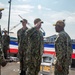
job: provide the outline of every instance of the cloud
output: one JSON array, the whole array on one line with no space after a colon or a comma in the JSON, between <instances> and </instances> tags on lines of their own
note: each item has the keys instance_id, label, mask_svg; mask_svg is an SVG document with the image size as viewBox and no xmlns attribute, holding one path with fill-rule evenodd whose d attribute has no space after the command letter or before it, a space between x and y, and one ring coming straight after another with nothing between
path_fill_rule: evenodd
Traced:
<instances>
[{"instance_id":1,"label":"cloud","mask_svg":"<svg viewBox=\"0 0 75 75\"><path fill-rule=\"evenodd\" d=\"M50 11L51 9L43 6L40 4L37 6L39 10L41 10Z\"/></svg>"},{"instance_id":2,"label":"cloud","mask_svg":"<svg viewBox=\"0 0 75 75\"><path fill-rule=\"evenodd\" d=\"M35 18L41 16L40 17L44 22L44 24L42 26L46 33L46 36L51 36L49 35L55 34L55 30L53 26L51 25L54 24L57 20L61 20L65 19L67 21L65 21L67 25L66 27L66 31L69 30L68 33L72 36L70 37L75 37L75 35L71 34L70 30L71 30L70 28L73 27L71 26L75 27L75 12L63 11L57 12L59 11L55 11L50 8L45 7L40 4L39 3L37 7L40 11L41 9L41 12L39 16L38 11L38 10L35 11L34 9L36 6L35 7L31 5L28 4L24 5L12 5L11 8L12 8L11 11L11 18L10 27L12 27L20 22L20 18L21 19L18 15L20 15L24 18L25 16L26 20L27 18L30 23L32 22L33 24L33 21ZM3 12L3 17L0 23L1 23L2 27L3 28L7 28L8 22L8 15L9 11L8 10L8 6L1 3L0 2L0 6L6 7L5 8L5 10ZM16 27L13 31L17 32L16 31L22 26L20 24L17 28L16 30ZM73 28L72 28L72 31L75 31Z\"/></svg>"},{"instance_id":3,"label":"cloud","mask_svg":"<svg viewBox=\"0 0 75 75\"><path fill-rule=\"evenodd\" d=\"M72 38L74 38L75 36L73 33L75 30L75 12L63 11L60 12L56 11L51 11L53 10L47 12L43 12L43 14L41 14L43 18L44 23L45 24L41 26L44 28L44 29L46 33L46 36L51 36L49 35L55 34L55 30L53 24L56 23L57 20L61 20L65 19L66 26L65 29L71 37Z\"/></svg>"},{"instance_id":4,"label":"cloud","mask_svg":"<svg viewBox=\"0 0 75 75\"><path fill-rule=\"evenodd\" d=\"M30 5L14 5L12 6L12 10L14 13L18 13L23 14L32 12L32 10L34 7ZM15 10L15 11L14 12L14 10Z\"/></svg>"},{"instance_id":5,"label":"cloud","mask_svg":"<svg viewBox=\"0 0 75 75\"><path fill-rule=\"evenodd\" d=\"M54 1L53 4L58 4L60 2L58 1Z\"/></svg>"},{"instance_id":6,"label":"cloud","mask_svg":"<svg viewBox=\"0 0 75 75\"><path fill-rule=\"evenodd\" d=\"M3 8L4 6L4 4L0 2L0 8Z\"/></svg>"},{"instance_id":7,"label":"cloud","mask_svg":"<svg viewBox=\"0 0 75 75\"><path fill-rule=\"evenodd\" d=\"M51 11L51 9L46 7L43 7L43 9L47 11Z\"/></svg>"},{"instance_id":8,"label":"cloud","mask_svg":"<svg viewBox=\"0 0 75 75\"><path fill-rule=\"evenodd\" d=\"M20 1L28 1L26 0L17 0Z\"/></svg>"},{"instance_id":9,"label":"cloud","mask_svg":"<svg viewBox=\"0 0 75 75\"><path fill-rule=\"evenodd\" d=\"M75 11L74 13L70 13L67 15L69 15L66 19L68 23L73 23L71 24L75 23Z\"/></svg>"},{"instance_id":10,"label":"cloud","mask_svg":"<svg viewBox=\"0 0 75 75\"><path fill-rule=\"evenodd\" d=\"M18 15L21 15L24 18L24 17L27 18L28 16L26 14L28 14L30 13L33 12L34 6L31 6L31 5L13 5L11 6L11 14L10 14L11 16L10 16L10 27L11 27L15 25L20 22L21 18ZM1 23L0 23L2 25L2 29L5 28L7 29L7 25L8 25L8 15L9 15L9 8L8 5L5 5L5 10L3 11L3 16L2 16ZM26 17L25 16L26 16Z\"/></svg>"},{"instance_id":11,"label":"cloud","mask_svg":"<svg viewBox=\"0 0 75 75\"><path fill-rule=\"evenodd\" d=\"M12 8L16 9L20 9L25 10L26 9L30 9L35 8L33 6L29 5L13 5Z\"/></svg>"},{"instance_id":12,"label":"cloud","mask_svg":"<svg viewBox=\"0 0 75 75\"><path fill-rule=\"evenodd\" d=\"M49 18L49 20L53 21L62 20L64 19L68 21L66 22L72 23L70 22L74 22L75 23L74 19L75 21L75 13L74 12L62 11L61 12L55 11L51 11L53 10L49 11L48 13L44 13L43 15L45 18L45 16Z\"/></svg>"}]
</instances>

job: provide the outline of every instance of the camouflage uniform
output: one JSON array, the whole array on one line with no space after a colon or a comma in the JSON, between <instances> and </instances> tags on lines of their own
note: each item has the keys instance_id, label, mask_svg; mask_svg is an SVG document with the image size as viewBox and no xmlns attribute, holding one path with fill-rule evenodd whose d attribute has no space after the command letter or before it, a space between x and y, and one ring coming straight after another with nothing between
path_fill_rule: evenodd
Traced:
<instances>
[{"instance_id":1,"label":"camouflage uniform","mask_svg":"<svg viewBox=\"0 0 75 75\"><path fill-rule=\"evenodd\" d=\"M1 31L1 27L0 30L0 65L2 61L1 62L2 58L2 38Z\"/></svg>"},{"instance_id":2,"label":"camouflage uniform","mask_svg":"<svg viewBox=\"0 0 75 75\"><path fill-rule=\"evenodd\" d=\"M2 43L4 55L5 59L7 58L7 51L9 48L10 39L9 35L5 34L7 35L3 35L2 38Z\"/></svg>"},{"instance_id":3,"label":"camouflage uniform","mask_svg":"<svg viewBox=\"0 0 75 75\"><path fill-rule=\"evenodd\" d=\"M43 53L43 39L42 32L39 30L38 32L35 27L33 28L32 28L26 32L27 36L26 36L28 40L27 45L28 43L27 53L26 51L27 65L27 75L38 75L38 73L40 70L41 57Z\"/></svg>"},{"instance_id":4,"label":"camouflage uniform","mask_svg":"<svg viewBox=\"0 0 75 75\"><path fill-rule=\"evenodd\" d=\"M2 60L2 50L1 52L2 46L2 40L1 29L1 25L0 28L0 64ZM2 12L1 11L5 9L4 8L0 8L0 19L2 18Z\"/></svg>"},{"instance_id":5,"label":"camouflage uniform","mask_svg":"<svg viewBox=\"0 0 75 75\"><path fill-rule=\"evenodd\" d=\"M7 64L4 58L3 59L4 55L3 57L2 46L2 40L1 29L1 25L0 27L0 75L1 73L1 65L3 67ZM0 19L2 18L2 12L1 11L5 9L4 8L0 8Z\"/></svg>"},{"instance_id":6,"label":"camouflage uniform","mask_svg":"<svg viewBox=\"0 0 75 75\"><path fill-rule=\"evenodd\" d=\"M71 55L73 50L72 49L72 45L71 40L68 34L63 30L64 31L59 32L58 37L56 39L55 44L55 48L57 60L55 66L55 73L54 71L55 75L68 75L69 73L69 66L71 63ZM61 65L62 69L62 71L59 71L58 68L58 64Z\"/></svg>"},{"instance_id":7,"label":"camouflage uniform","mask_svg":"<svg viewBox=\"0 0 75 75\"><path fill-rule=\"evenodd\" d=\"M21 29L19 29L17 33L18 41L18 45L19 53L20 65L20 70L22 71L26 71L26 61L24 64L25 58L24 60L24 55L26 57L24 53L26 53L25 48L24 50L25 45L24 47L24 42L25 38L24 40L25 36L25 33L27 29L27 27L24 31L21 27ZM25 66L24 67L24 65L25 65Z\"/></svg>"}]
</instances>

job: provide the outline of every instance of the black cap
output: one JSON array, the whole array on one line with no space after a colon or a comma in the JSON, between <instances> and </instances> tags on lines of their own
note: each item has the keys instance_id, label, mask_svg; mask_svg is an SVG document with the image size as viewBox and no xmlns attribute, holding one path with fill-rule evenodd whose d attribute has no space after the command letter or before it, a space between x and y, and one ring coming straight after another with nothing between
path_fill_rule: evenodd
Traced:
<instances>
[{"instance_id":1,"label":"black cap","mask_svg":"<svg viewBox=\"0 0 75 75\"><path fill-rule=\"evenodd\" d=\"M24 19L19 22L23 22L23 21L27 23L29 22L25 19Z\"/></svg>"},{"instance_id":2,"label":"black cap","mask_svg":"<svg viewBox=\"0 0 75 75\"><path fill-rule=\"evenodd\" d=\"M43 22L40 18L36 18L34 21L34 24L36 24L41 21L42 24Z\"/></svg>"}]
</instances>

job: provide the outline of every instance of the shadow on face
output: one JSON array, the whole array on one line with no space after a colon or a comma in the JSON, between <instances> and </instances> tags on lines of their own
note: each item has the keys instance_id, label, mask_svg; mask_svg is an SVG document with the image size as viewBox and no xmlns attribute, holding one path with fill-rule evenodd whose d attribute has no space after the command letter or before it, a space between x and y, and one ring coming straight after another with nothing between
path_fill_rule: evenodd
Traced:
<instances>
[{"instance_id":1,"label":"shadow on face","mask_svg":"<svg viewBox=\"0 0 75 75\"><path fill-rule=\"evenodd\" d=\"M55 27L56 32L59 32L63 30L64 28L64 27L57 25Z\"/></svg>"}]
</instances>

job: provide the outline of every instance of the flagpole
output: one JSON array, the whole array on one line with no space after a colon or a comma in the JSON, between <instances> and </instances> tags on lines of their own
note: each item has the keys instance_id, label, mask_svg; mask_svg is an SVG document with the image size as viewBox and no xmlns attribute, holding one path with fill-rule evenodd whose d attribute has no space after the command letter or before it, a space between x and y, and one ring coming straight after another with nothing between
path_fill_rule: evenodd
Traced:
<instances>
[{"instance_id":1,"label":"flagpole","mask_svg":"<svg viewBox=\"0 0 75 75\"><path fill-rule=\"evenodd\" d=\"M12 0L8 1L9 5L9 11L8 22L8 35L9 33L10 23L10 19L11 7L11 1Z\"/></svg>"},{"instance_id":2,"label":"flagpole","mask_svg":"<svg viewBox=\"0 0 75 75\"><path fill-rule=\"evenodd\" d=\"M11 1L12 0L8 1L9 5L9 10L8 21L8 34L9 36L9 31L10 23L10 19L11 7ZM10 56L10 47L9 49L9 58Z\"/></svg>"}]
</instances>

